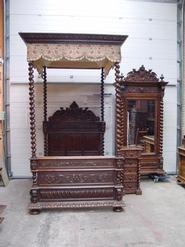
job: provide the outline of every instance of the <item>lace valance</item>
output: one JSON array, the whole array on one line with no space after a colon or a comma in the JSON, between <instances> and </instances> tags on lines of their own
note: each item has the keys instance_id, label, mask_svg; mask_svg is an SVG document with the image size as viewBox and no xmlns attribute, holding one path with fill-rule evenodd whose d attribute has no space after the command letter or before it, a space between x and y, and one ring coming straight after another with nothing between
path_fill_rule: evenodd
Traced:
<instances>
[{"instance_id":1,"label":"lace valance","mask_svg":"<svg viewBox=\"0 0 185 247\"><path fill-rule=\"evenodd\" d=\"M100 45L90 44L92 45L86 44L27 44L27 60L33 62L35 67L40 71L44 65L49 67L80 68L100 68L104 67L107 75L114 62L120 62L121 58L120 46L114 45Z\"/></svg>"}]
</instances>

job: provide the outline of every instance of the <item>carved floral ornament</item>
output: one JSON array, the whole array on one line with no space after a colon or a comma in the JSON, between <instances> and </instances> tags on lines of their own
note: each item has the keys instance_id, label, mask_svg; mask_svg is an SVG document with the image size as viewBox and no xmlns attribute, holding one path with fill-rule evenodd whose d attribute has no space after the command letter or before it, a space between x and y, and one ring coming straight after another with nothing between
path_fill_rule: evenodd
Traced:
<instances>
[{"instance_id":1,"label":"carved floral ornament","mask_svg":"<svg viewBox=\"0 0 185 247\"><path fill-rule=\"evenodd\" d=\"M33 62L34 66L41 72L43 66L54 67L67 68L65 67L72 68L100 68L105 67L105 72L107 75L111 68L116 62L120 62L121 58L121 54L120 45L114 45L92 44L53 44L36 43L32 44L27 44L27 60Z\"/></svg>"},{"instance_id":2,"label":"carved floral ornament","mask_svg":"<svg viewBox=\"0 0 185 247\"><path fill-rule=\"evenodd\" d=\"M126 77L121 76L121 80L127 82L164 82L163 79L164 81L164 77L162 74L160 78L157 78L157 74L150 69L148 70L147 71L143 65L138 69L139 70L134 69L128 73Z\"/></svg>"}]
</instances>

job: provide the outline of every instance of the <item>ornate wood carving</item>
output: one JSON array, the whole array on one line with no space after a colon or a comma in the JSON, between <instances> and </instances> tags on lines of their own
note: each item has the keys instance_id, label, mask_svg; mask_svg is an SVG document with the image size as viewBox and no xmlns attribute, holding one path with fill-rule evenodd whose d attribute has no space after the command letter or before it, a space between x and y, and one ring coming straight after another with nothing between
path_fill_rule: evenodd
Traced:
<instances>
[{"instance_id":1,"label":"ornate wood carving","mask_svg":"<svg viewBox=\"0 0 185 247\"><path fill-rule=\"evenodd\" d=\"M29 211L36 210L55 208L87 208L108 207L118 208L123 208L125 205L123 201L102 200L100 200L93 201L93 200L91 201L76 201L58 202L60 201L54 202L45 202L31 203L29 207Z\"/></svg>"},{"instance_id":2,"label":"ornate wood carving","mask_svg":"<svg viewBox=\"0 0 185 247\"><path fill-rule=\"evenodd\" d=\"M31 169L35 170L44 168L49 169L53 168L53 169L62 167L61 166L61 163L63 168L70 168L81 169L81 167L89 168L94 169L107 167L111 168L113 163L113 162L110 158L106 158L110 156L96 156L97 157L98 157L96 160L95 157L95 156L88 156L84 162L81 162L81 158L77 156L73 158L75 159L69 159L68 156L59 158L52 157L52 163L50 157L49 155L45 160L40 159L35 161L33 158L31 164ZM115 163L115 167L120 168L121 168L120 164L118 167ZM104 157L102 160L100 157ZM122 160L122 163L120 162L121 165L123 162Z\"/></svg>"},{"instance_id":3,"label":"ornate wood carving","mask_svg":"<svg viewBox=\"0 0 185 247\"><path fill-rule=\"evenodd\" d=\"M120 47L128 36L120 35L105 35L83 34L62 34L24 33L20 33L21 38L25 41L28 46L28 60L33 62L29 64L30 98L30 115L32 155L31 163L31 167L33 175L33 184L30 192L31 198L30 210L35 213L44 208L59 208L100 207L111 206L116 211L121 211L123 206L122 198L123 194L123 161L121 157L118 159L115 157L107 161L107 157L100 157L95 159L91 156L79 157L71 158L67 159L63 162L60 156L45 156L39 159L36 158L36 139L34 99L33 68L33 64L40 72L40 61L42 60L42 66L47 66L47 62L53 60L49 65L53 68L66 68L61 58L57 57L57 52L48 60L46 59L49 51L48 44L52 47L55 47L55 51L59 51L58 47L65 47L66 44L71 47L73 58L78 52L74 51L79 44L86 48L90 54L92 46L98 50L94 53L94 57L98 62L96 63L86 56L81 62L80 57L76 64L73 59L63 58L68 60L68 68L99 68L104 67L105 72L108 73L113 64L117 61L115 66L116 70L116 86L117 94L116 107L118 106L118 131L118 150L122 141L121 132L123 126L121 117L122 111L120 94L119 75ZM88 135L84 142L87 147L90 143L95 143L96 149L87 148L91 155L98 155L103 154L104 142L101 141L105 130L105 123L93 114L90 110L79 108L74 102L70 108L62 108L47 120L47 94L46 75L44 71L44 132L46 136L44 142L45 146L44 153L52 155L49 148L49 143L52 139L51 135L53 134L54 140L51 146L54 146L61 150L62 141L67 133L72 138L80 133ZM64 140L65 143L79 147L78 141L71 139L69 142ZM98 49L100 49L104 54L100 64ZM102 99L101 119L104 120L104 112L103 110L104 100ZM101 94L103 97L104 91L103 85L104 83L104 76L102 70L102 90ZM40 54L42 59L38 61ZM61 133L63 135L61 139L59 138ZM88 155L84 152L79 154ZM70 155L78 154L73 150L75 152ZM45 185L41 185L44 180ZM84 50L81 49L83 55ZM39 53L39 56L34 55ZM64 121L61 121L61 116ZM76 131L71 132L72 129ZM94 139L91 139L92 135Z\"/></svg>"},{"instance_id":4,"label":"ornate wood carving","mask_svg":"<svg viewBox=\"0 0 185 247\"><path fill-rule=\"evenodd\" d=\"M31 145L31 150L32 158L36 157L36 132L35 115L35 100L34 83L34 72L33 65L30 61L28 64L29 78L29 94L30 118L30 127Z\"/></svg>"},{"instance_id":5,"label":"ornate wood carving","mask_svg":"<svg viewBox=\"0 0 185 247\"><path fill-rule=\"evenodd\" d=\"M34 176L34 181L33 186L30 192L31 198L31 210L33 209L45 208L42 203L45 202L49 204L52 202L62 202L61 207L65 205L75 205L71 203L71 201L78 200L82 204L89 200L89 205L95 205L93 200L97 200L96 205L101 205L99 200L106 202L107 200L107 206L120 207L122 204L114 202L121 202L124 193L123 188L123 178L124 174L123 171L124 161L122 157L112 157L100 156L84 157L80 156L74 157L65 157L58 159L56 157L47 157L31 159L33 178ZM69 204L63 202L70 200ZM41 164L45 164L42 167Z\"/></svg>"},{"instance_id":6,"label":"ornate wood carving","mask_svg":"<svg viewBox=\"0 0 185 247\"><path fill-rule=\"evenodd\" d=\"M58 110L54 113L52 117L49 117L49 121L52 122L56 122L61 120L61 117L65 122L65 120L70 121L78 121L93 122L101 120L91 111L86 107L87 108L83 108L79 107L77 103L75 102L74 102L70 105L69 109L68 107L66 108L61 107L60 110Z\"/></svg>"},{"instance_id":7,"label":"ornate wood carving","mask_svg":"<svg viewBox=\"0 0 185 247\"><path fill-rule=\"evenodd\" d=\"M57 189L51 190L53 189L42 190L42 189L38 191L41 200L53 200L57 199L65 201L65 200L69 199L86 198L84 199L93 198L102 198L102 197L106 198L113 199L113 189L109 189L101 188L100 189L96 188L96 189L91 188L89 189L64 189L66 190Z\"/></svg>"},{"instance_id":8,"label":"ornate wood carving","mask_svg":"<svg viewBox=\"0 0 185 247\"><path fill-rule=\"evenodd\" d=\"M112 171L104 171L98 170L94 171L74 171L74 173L65 171L59 172L53 172L47 171L49 172L44 172L38 175L38 181L39 185L50 184L63 184L61 183L70 184L81 184L88 183L86 184L97 183L101 184L104 183L111 183L114 175Z\"/></svg>"},{"instance_id":9,"label":"ornate wood carving","mask_svg":"<svg viewBox=\"0 0 185 247\"><path fill-rule=\"evenodd\" d=\"M105 122L100 121L99 117L98 117L91 111L87 108L80 108L74 101L69 108L57 110L49 119L47 122L44 122L44 132L47 138L48 142L48 155L54 155L52 156L60 155L64 156L77 155L102 155L103 149L102 145L103 141L102 139L104 135L105 129Z\"/></svg>"},{"instance_id":10,"label":"ornate wood carving","mask_svg":"<svg viewBox=\"0 0 185 247\"><path fill-rule=\"evenodd\" d=\"M143 82L157 82L160 80L157 77L156 73L151 70L149 70L147 71L143 65L138 69L140 70L133 69L133 71L129 72L125 78L124 80L128 82L138 82L136 83Z\"/></svg>"},{"instance_id":11,"label":"ornate wood carving","mask_svg":"<svg viewBox=\"0 0 185 247\"><path fill-rule=\"evenodd\" d=\"M153 143L150 149L146 147L144 152L142 153L141 166L141 174L145 175L146 174L156 173L157 174L164 174L164 171L162 167L162 157L163 135L163 99L165 86L168 84L164 81L164 77L157 78L157 74L151 71L153 70L146 70L143 64L138 70L134 70L128 73L126 77L121 79L121 94L123 102L124 108L123 115L124 123L123 134L124 142L123 140L124 145L127 145L128 139L128 111L129 113L129 117L131 117L129 110L129 104L127 103L134 101L138 104L147 101L153 102L154 108L153 115L150 119L145 117L147 112L139 114L139 109L137 115L137 126L138 130L142 130L140 126L142 121L138 117L142 115L146 119L145 122L147 125L147 121L153 121L154 128L153 134L149 134L145 134L145 143L147 139ZM132 107L132 112L133 114L135 109L135 115L134 115L136 119L136 109ZM151 136L151 139L146 138ZM148 128L145 126L146 130ZM152 135L154 136L152 140ZM150 150L150 153L147 152ZM137 104L138 110L139 108Z\"/></svg>"},{"instance_id":12,"label":"ornate wood carving","mask_svg":"<svg viewBox=\"0 0 185 247\"><path fill-rule=\"evenodd\" d=\"M119 151L119 155L124 158L124 168L123 179L122 183L126 194L133 193L140 194L142 193L140 187L140 160L142 149L141 147L137 146L130 146L125 147L121 147L123 148Z\"/></svg>"}]
</instances>

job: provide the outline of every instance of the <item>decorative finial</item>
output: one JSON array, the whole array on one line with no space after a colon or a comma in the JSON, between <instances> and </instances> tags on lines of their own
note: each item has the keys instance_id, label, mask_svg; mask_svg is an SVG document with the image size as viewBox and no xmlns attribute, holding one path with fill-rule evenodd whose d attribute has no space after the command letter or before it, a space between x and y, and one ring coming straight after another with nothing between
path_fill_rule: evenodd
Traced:
<instances>
[{"instance_id":1,"label":"decorative finial","mask_svg":"<svg viewBox=\"0 0 185 247\"><path fill-rule=\"evenodd\" d=\"M124 76L122 72L120 76L121 82L124 78Z\"/></svg>"},{"instance_id":2,"label":"decorative finial","mask_svg":"<svg viewBox=\"0 0 185 247\"><path fill-rule=\"evenodd\" d=\"M145 69L144 65L143 64L140 68L140 70L144 71Z\"/></svg>"},{"instance_id":3,"label":"decorative finial","mask_svg":"<svg viewBox=\"0 0 185 247\"><path fill-rule=\"evenodd\" d=\"M162 82L164 79L164 77L162 73L160 79Z\"/></svg>"}]
</instances>

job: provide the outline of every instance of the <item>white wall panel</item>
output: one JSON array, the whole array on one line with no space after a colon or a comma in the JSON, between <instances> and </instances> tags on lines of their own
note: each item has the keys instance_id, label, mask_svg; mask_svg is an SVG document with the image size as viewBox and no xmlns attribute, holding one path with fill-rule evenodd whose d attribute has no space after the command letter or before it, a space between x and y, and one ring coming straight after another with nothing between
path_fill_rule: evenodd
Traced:
<instances>
[{"instance_id":1,"label":"white wall panel","mask_svg":"<svg viewBox=\"0 0 185 247\"><path fill-rule=\"evenodd\" d=\"M164 163L164 167L167 171L171 173L176 172L176 165L175 167L176 161L176 153L177 137L176 133L177 125L177 111L176 107L177 103L177 96L176 87L167 87L165 91L164 104L164 124L163 131L164 129L163 136L163 151Z\"/></svg>"},{"instance_id":2,"label":"white wall panel","mask_svg":"<svg viewBox=\"0 0 185 247\"><path fill-rule=\"evenodd\" d=\"M12 82L23 82L27 81L26 72L20 72L26 69L25 60L20 55L26 56L26 49L25 45L18 35L18 32L69 32L92 33L101 33L124 34L129 36L122 48L124 73L129 71L127 69L134 60L138 60L137 67L142 64L146 65L150 64L149 58L154 60L150 68L154 70L155 63L159 64L160 69L155 72L158 74L164 73L166 79L176 78L176 71L170 67L176 67L176 5L172 4L140 2L136 1L132 2L119 0L115 1L109 1L108 5L106 1L93 1L89 2L79 1L51 1L34 1L32 2L20 0L11 1L11 19L10 23L11 45L11 59L14 66L11 66L11 76L10 78ZM49 80L62 81L56 77ZM106 81L112 83L113 78L110 78ZM77 76L76 81L82 81ZM83 80L88 81L88 76ZM102 10L106 7L106 12ZM171 69L168 69L168 64Z\"/></svg>"},{"instance_id":3,"label":"white wall panel","mask_svg":"<svg viewBox=\"0 0 185 247\"><path fill-rule=\"evenodd\" d=\"M177 78L177 69L176 62L177 58L176 47L176 4L138 1L113 0L109 1L101 0L88 1L82 0L75 1L71 0L34 0L30 1L26 0L10 0L10 69L11 95L10 99L11 107L11 142L12 164L13 175L29 175L29 162L30 152L29 129L28 102L28 87L24 84L28 81L26 55L26 46L19 36L17 32L46 32L89 33L120 34L129 36L122 48L122 55L121 70L124 75L134 68L138 68L143 64L147 69L151 69L156 72L159 77L162 73L170 84L176 84ZM72 70L56 71L57 70L48 72L48 81L52 83L61 82L67 82L74 83L67 86L58 84L50 85L48 99L50 105L48 109L48 114L50 115L61 106L68 106L74 99L78 102L80 106L90 106L95 112L99 113L99 106L97 101L99 92L97 84L86 86L78 83L86 83L84 82L97 83L100 79L100 71L87 71ZM167 171L175 171L176 147L176 87L167 87L165 98L164 135L164 155L165 167ZM106 80L105 114L105 118L109 119L105 136L106 140L106 154L114 152L114 96L113 98L114 89L110 84L114 83L114 71L112 70ZM42 91L39 85L37 87L37 110L38 114L37 119L38 153L43 154L42 113ZM37 82L41 81L35 72L35 78Z\"/></svg>"}]
</instances>

